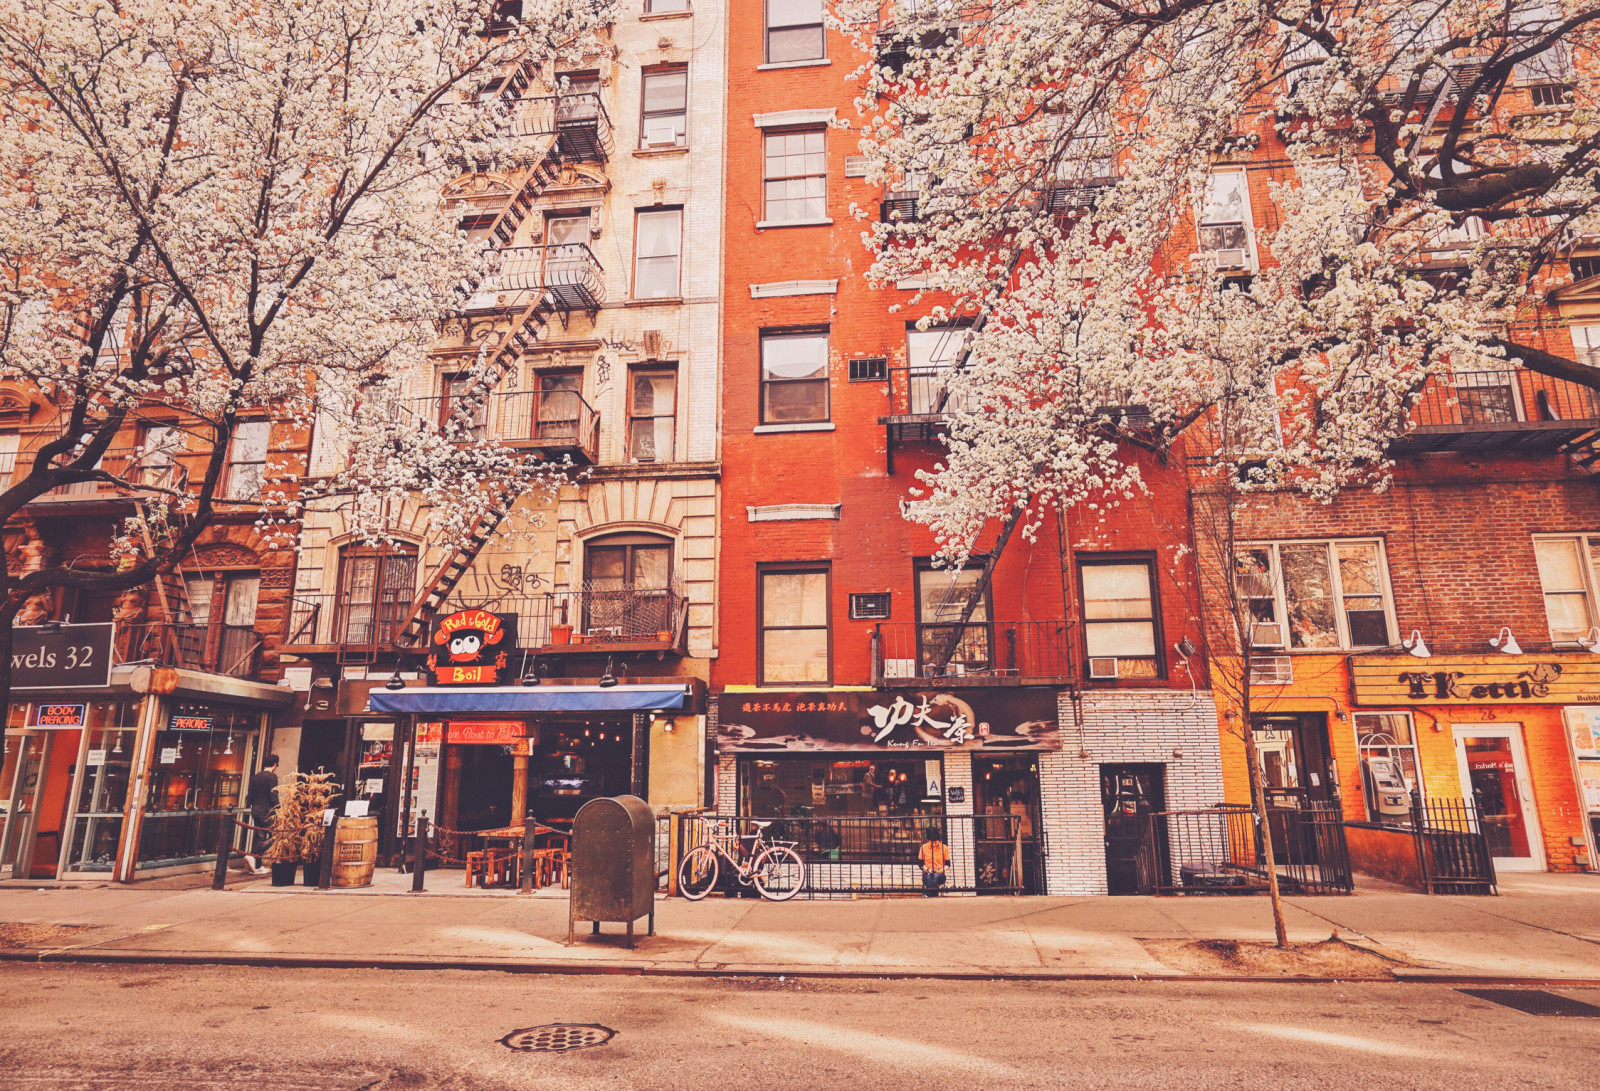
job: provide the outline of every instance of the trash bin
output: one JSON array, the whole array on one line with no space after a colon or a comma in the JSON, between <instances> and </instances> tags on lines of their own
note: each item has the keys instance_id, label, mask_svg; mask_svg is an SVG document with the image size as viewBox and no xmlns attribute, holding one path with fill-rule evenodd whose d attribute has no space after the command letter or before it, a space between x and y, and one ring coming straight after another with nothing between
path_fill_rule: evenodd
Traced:
<instances>
[{"instance_id":1,"label":"trash bin","mask_svg":"<svg viewBox=\"0 0 1600 1091\"><path fill-rule=\"evenodd\" d=\"M573 821L570 862L569 945L574 942L576 920L593 921L593 934L599 934L601 922L626 923L629 948L634 947L634 923L640 916L649 916L649 934L654 935L654 907L656 884L656 820L652 808L639 797L629 795L591 800L579 809Z\"/></svg>"}]
</instances>

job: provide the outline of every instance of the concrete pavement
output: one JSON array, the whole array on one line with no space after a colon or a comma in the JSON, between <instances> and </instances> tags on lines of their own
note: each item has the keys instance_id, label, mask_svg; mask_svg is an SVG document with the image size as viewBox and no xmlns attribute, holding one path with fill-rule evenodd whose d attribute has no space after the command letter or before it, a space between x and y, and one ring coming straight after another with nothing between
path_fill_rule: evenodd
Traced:
<instances>
[{"instance_id":1,"label":"concrete pavement","mask_svg":"<svg viewBox=\"0 0 1600 1091\"><path fill-rule=\"evenodd\" d=\"M578 944L566 947L567 904L559 890L529 896L463 889L430 872L428 894L403 893L407 881L390 873L374 889L355 893L274 888L257 883L225 891L98 885L0 886L0 957L23 960L250 962L293 965L444 966L575 972L927 975L1032 977L1277 976L1438 978L1467 977L1600 982L1600 875L1505 876L1499 897L1428 897L1369 886L1348 897L1289 898L1287 925L1295 942L1325 941L1332 932L1381 958L1344 964L1287 963L1267 971L1209 957L1236 941L1271 940L1270 907L1263 897L1080 898L914 898L773 903L740 899L657 899L657 934L626 950L619 925L606 925L598 938L580 924Z\"/></svg>"}]
</instances>

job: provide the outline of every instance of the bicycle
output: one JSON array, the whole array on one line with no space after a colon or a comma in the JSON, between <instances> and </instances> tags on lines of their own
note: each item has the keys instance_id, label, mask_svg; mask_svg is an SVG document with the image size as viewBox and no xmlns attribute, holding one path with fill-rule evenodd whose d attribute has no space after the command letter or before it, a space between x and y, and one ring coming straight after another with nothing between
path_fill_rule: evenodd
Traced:
<instances>
[{"instance_id":1,"label":"bicycle","mask_svg":"<svg viewBox=\"0 0 1600 1091\"><path fill-rule=\"evenodd\" d=\"M766 842L763 831L773 824L769 821L752 822L755 833L742 838L729 831L726 822L707 827L706 839L685 855L679 866L679 891L687 900L701 900L716 887L720 872L719 858L728 862L740 884L751 885L766 899L781 902L793 898L805 885L805 864L791 842ZM740 856L749 863L740 863Z\"/></svg>"}]
</instances>

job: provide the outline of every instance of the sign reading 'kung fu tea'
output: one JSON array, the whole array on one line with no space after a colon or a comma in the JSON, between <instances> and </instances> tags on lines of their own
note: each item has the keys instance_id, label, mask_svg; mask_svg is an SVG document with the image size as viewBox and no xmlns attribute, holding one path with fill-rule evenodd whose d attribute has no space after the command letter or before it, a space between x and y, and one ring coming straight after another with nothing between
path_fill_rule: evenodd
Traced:
<instances>
[{"instance_id":1,"label":"sign reading 'kung fu tea'","mask_svg":"<svg viewBox=\"0 0 1600 1091\"><path fill-rule=\"evenodd\" d=\"M719 705L718 750L744 752L922 749L1017 750L1058 750L1061 744L1055 691L1041 688L1009 688L991 691L954 693L946 691L758 691L724 694Z\"/></svg>"},{"instance_id":2,"label":"sign reading 'kung fu tea'","mask_svg":"<svg viewBox=\"0 0 1600 1091\"><path fill-rule=\"evenodd\" d=\"M1571 656L1435 656L1424 660L1410 656L1356 656L1351 665L1352 703L1367 707L1421 705L1510 704L1547 704L1556 705L1600 703L1600 657L1585 653Z\"/></svg>"},{"instance_id":3,"label":"sign reading 'kung fu tea'","mask_svg":"<svg viewBox=\"0 0 1600 1091\"><path fill-rule=\"evenodd\" d=\"M478 609L457 611L439 620L432 635L427 664L434 685L497 685L507 672L509 651L514 644L515 616L504 616Z\"/></svg>"}]
</instances>

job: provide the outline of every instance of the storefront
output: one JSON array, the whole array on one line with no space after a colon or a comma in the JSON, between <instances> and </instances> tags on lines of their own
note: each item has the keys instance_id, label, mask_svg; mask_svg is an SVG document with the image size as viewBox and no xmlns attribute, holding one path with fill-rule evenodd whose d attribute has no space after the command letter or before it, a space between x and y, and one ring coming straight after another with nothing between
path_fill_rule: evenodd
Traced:
<instances>
[{"instance_id":1,"label":"storefront","mask_svg":"<svg viewBox=\"0 0 1600 1091\"><path fill-rule=\"evenodd\" d=\"M743 819L778 819L809 861L812 888L841 892L899 891L921 882L915 862L920 844L936 834L952 848L952 889L988 892L1044 892L1043 856L1046 822L1041 802L1040 755L1061 749L1056 690L1037 687L1000 687L952 693L878 690L728 691L718 697L719 813Z\"/></svg>"},{"instance_id":2,"label":"storefront","mask_svg":"<svg viewBox=\"0 0 1600 1091\"><path fill-rule=\"evenodd\" d=\"M223 821L242 812L244 787L259 764L259 742L271 711L293 699L283 688L184 670L118 667L105 685L12 704L0 787L0 878L33 880L80 877L108 877L123 880L201 867L214 859Z\"/></svg>"}]
</instances>

